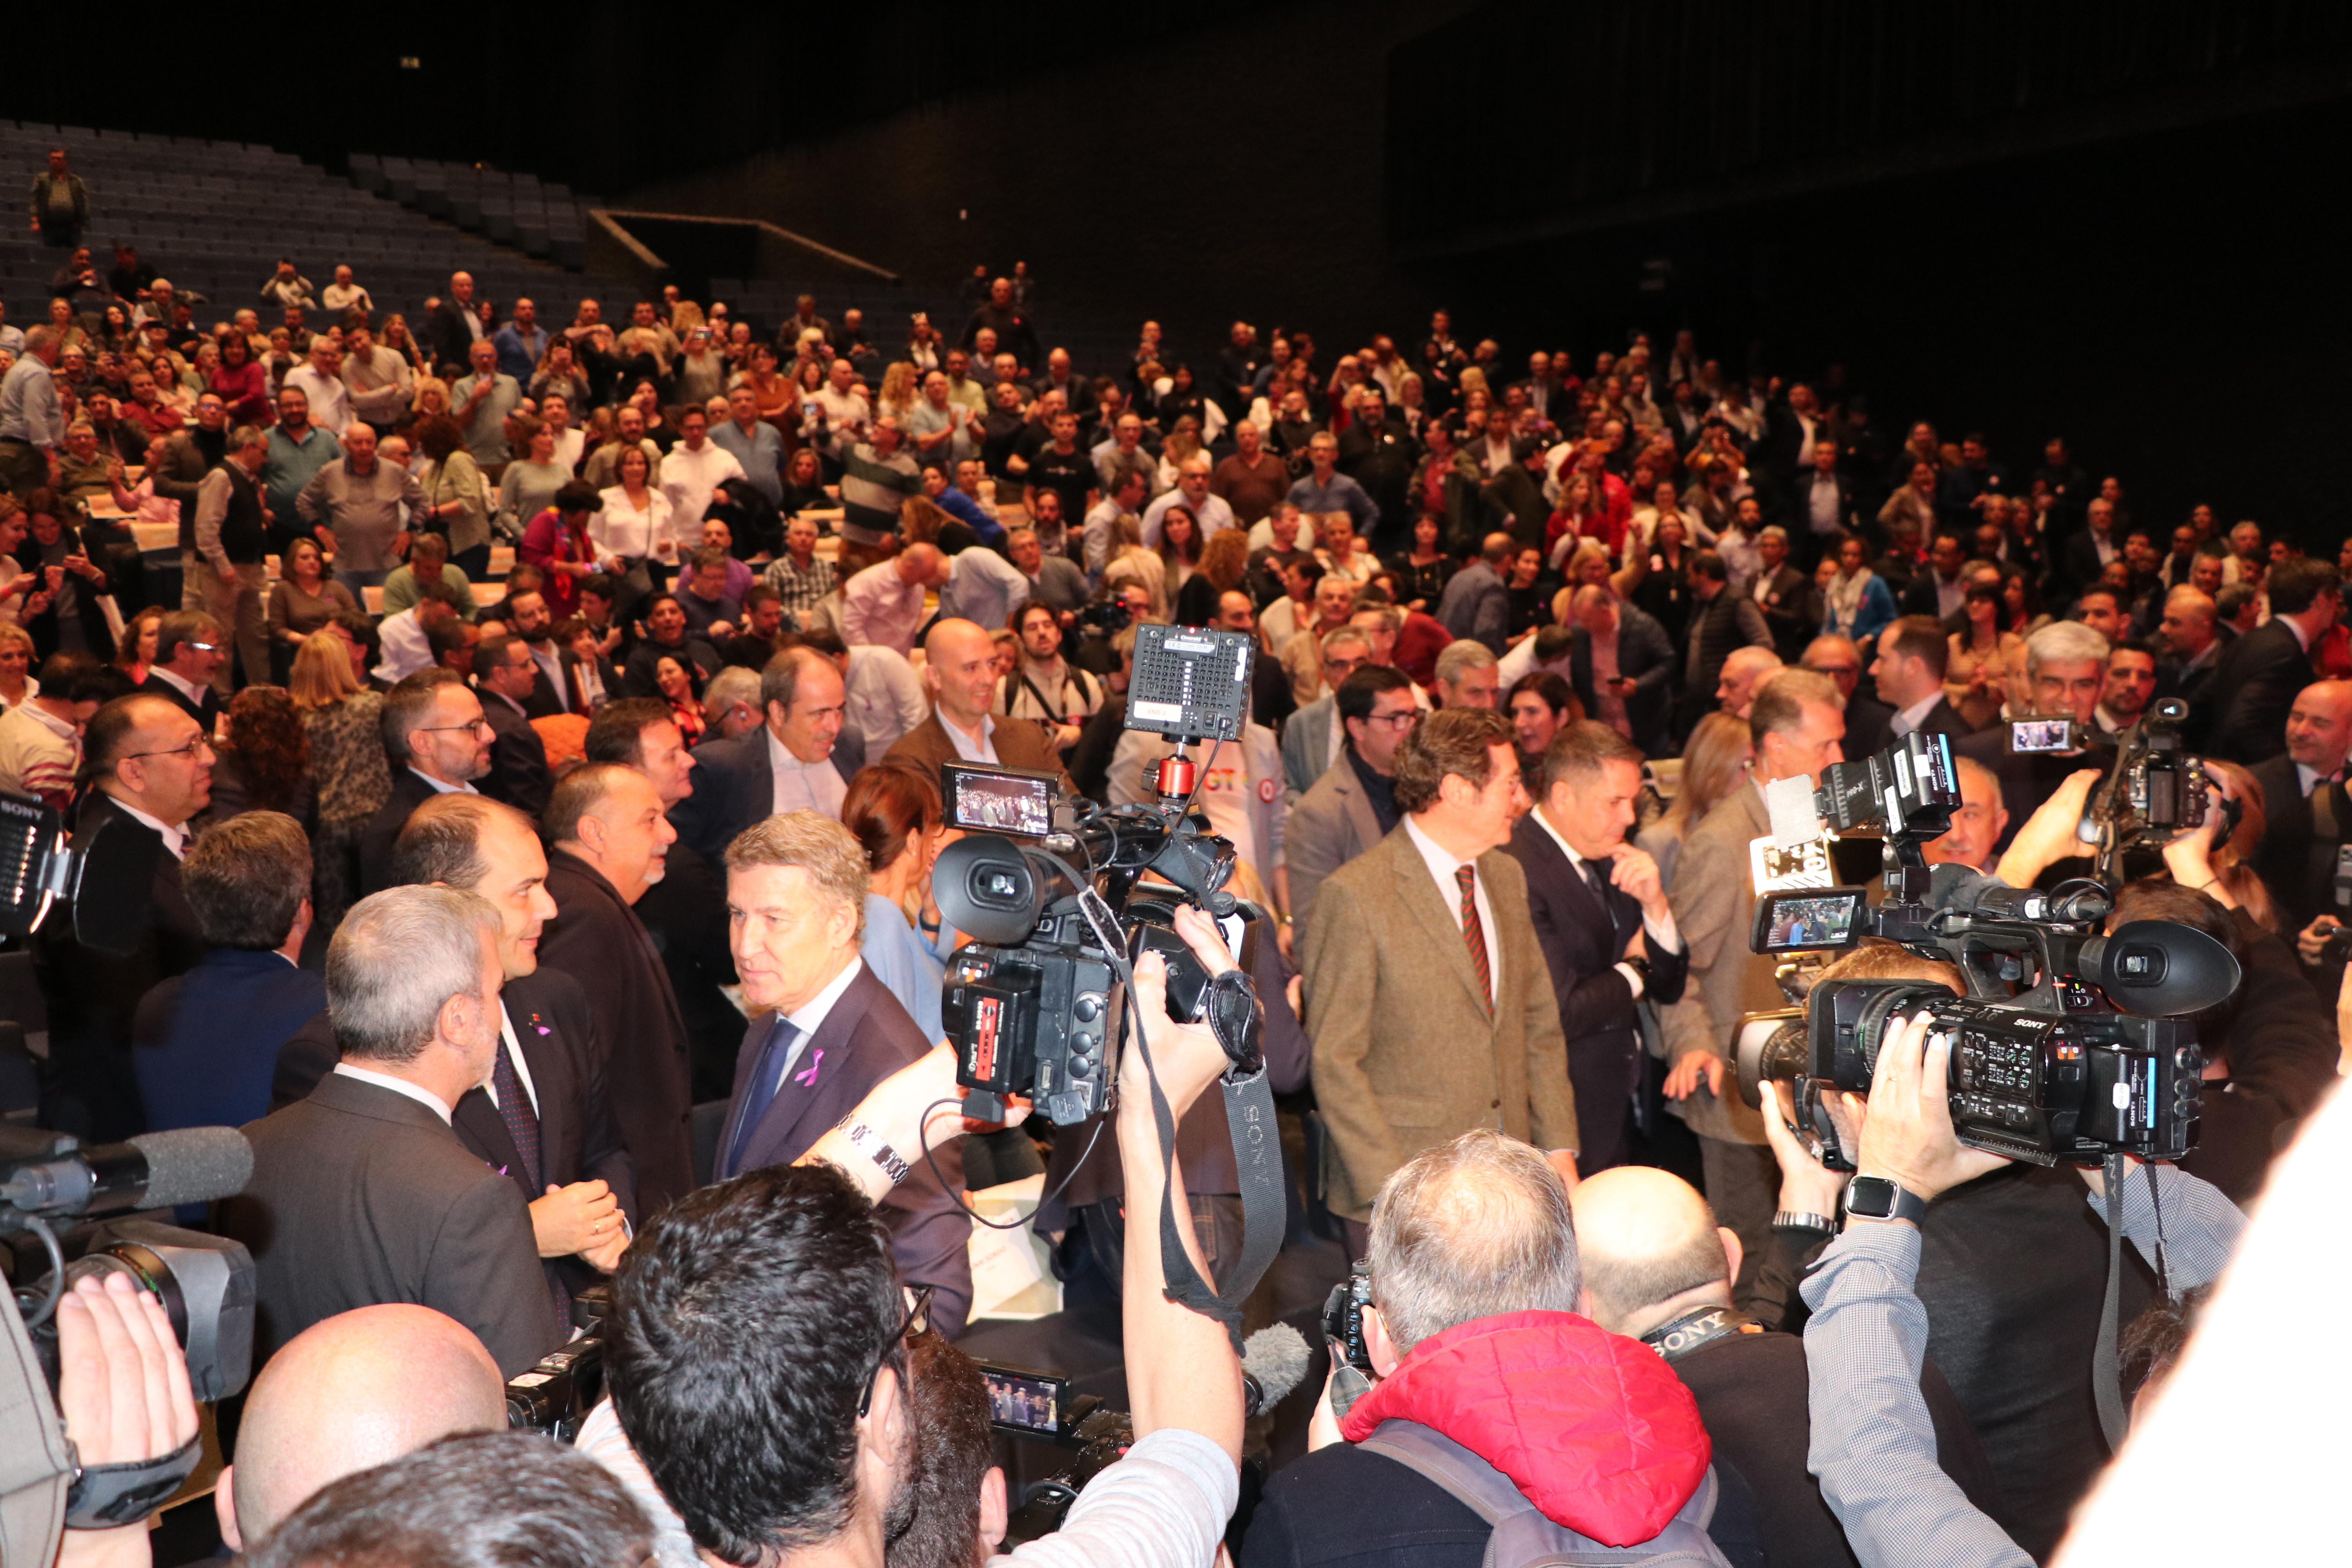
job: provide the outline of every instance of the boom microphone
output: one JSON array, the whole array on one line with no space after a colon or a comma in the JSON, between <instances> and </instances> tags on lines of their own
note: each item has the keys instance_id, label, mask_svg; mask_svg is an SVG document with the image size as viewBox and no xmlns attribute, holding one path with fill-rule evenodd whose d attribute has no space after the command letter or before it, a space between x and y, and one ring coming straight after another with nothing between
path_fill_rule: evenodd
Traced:
<instances>
[{"instance_id":1,"label":"boom microphone","mask_svg":"<svg viewBox=\"0 0 2352 1568\"><path fill-rule=\"evenodd\" d=\"M200 1127L137 1135L125 1143L101 1145L0 1169L0 1221L11 1214L71 1215L172 1207L236 1195L243 1191L253 1172L253 1151L244 1132L233 1127Z\"/></svg>"},{"instance_id":2,"label":"boom microphone","mask_svg":"<svg viewBox=\"0 0 2352 1568\"><path fill-rule=\"evenodd\" d=\"M1245 1401L1244 1416L1255 1416L1281 1402L1304 1380L1311 1359L1307 1343L1297 1329L1279 1322L1254 1333L1244 1342L1243 1363Z\"/></svg>"}]
</instances>

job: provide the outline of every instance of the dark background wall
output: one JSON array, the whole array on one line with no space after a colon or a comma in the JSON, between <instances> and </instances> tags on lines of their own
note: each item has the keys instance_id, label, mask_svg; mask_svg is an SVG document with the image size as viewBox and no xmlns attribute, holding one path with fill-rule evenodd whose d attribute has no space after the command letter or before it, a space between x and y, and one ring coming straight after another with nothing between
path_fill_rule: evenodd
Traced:
<instances>
[{"instance_id":1,"label":"dark background wall","mask_svg":"<svg viewBox=\"0 0 2352 1568\"><path fill-rule=\"evenodd\" d=\"M1415 333L1437 302L1517 362L1534 345L1591 353L1687 324L1727 367L1806 376L1839 361L1888 427L1925 416L1949 435L1977 426L2022 470L2049 433L2068 434L2086 465L2122 476L2141 518L2167 523L2199 499L2321 542L2352 531L2335 470L2348 340L2336 197L2352 143L2352 8L2284 0L1596 0L1567 6L1524 0L1185 0L867 7L761 6L678 21L617 0L583 0L562 15L494 0L465 12L335 17L233 37L215 28L108 63L104 94L81 72L22 73L6 110L21 118L273 142L331 164L357 149L530 167L637 207L766 218L894 269L938 297L975 264L1028 259L1042 278L1045 328L1111 352L1146 315L1161 318L1179 353L1205 359L1234 317L1310 328L1328 353L1379 331ZM188 80L312 82L318 102L254 91L185 91ZM79 22L58 20L58 49L84 47Z\"/></svg>"}]
</instances>

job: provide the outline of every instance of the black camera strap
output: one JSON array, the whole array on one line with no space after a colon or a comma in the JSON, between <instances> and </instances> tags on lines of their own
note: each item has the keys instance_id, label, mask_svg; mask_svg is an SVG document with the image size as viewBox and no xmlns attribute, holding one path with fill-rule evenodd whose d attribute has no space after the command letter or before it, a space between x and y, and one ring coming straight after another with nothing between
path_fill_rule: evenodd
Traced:
<instances>
[{"instance_id":1,"label":"black camera strap","mask_svg":"<svg viewBox=\"0 0 2352 1568\"><path fill-rule=\"evenodd\" d=\"M2111 1454L2120 1451L2128 1431L2129 1415L2122 1395L2118 1353L2123 1232L2121 1215L2123 1194L2128 1170L2123 1152L2108 1152L2104 1161L2104 1193L2108 1227L2108 1260L2106 1284L2094 1354L2094 1394L2102 1432Z\"/></svg>"}]
</instances>

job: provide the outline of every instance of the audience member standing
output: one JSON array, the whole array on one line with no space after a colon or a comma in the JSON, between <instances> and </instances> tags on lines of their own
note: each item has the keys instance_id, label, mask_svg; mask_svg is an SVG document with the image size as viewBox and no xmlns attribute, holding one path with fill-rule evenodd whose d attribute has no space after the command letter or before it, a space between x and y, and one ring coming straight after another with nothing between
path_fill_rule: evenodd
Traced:
<instances>
[{"instance_id":1,"label":"audience member standing","mask_svg":"<svg viewBox=\"0 0 2352 1568\"><path fill-rule=\"evenodd\" d=\"M677 802L670 814L679 839L706 861L716 866L735 837L770 815L805 808L837 817L847 781L832 758L842 728L846 692L839 671L829 658L810 648L789 648L772 657L761 676L761 699L766 721L760 730L706 744L695 755L702 777L690 795Z\"/></svg>"},{"instance_id":2,"label":"audience member standing","mask_svg":"<svg viewBox=\"0 0 2352 1568\"><path fill-rule=\"evenodd\" d=\"M1329 1138L1325 1173L1332 1210L1346 1223L1349 1256L1362 1256L1372 1197L1391 1173L1414 1155L1472 1128L1495 1128L1549 1150L1552 1163L1572 1173L1578 1119L1557 1003L1530 919L1523 873L1501 849L1524 803L1509 721L1488 710L1445 710L1423 721L1397 750L1395 790L1402 827L1324 881L1299 942L1316 1086Z\"/></svg>"},{"instance_id":3,"label":"audience member standing","mask_svg":"<svg viewBox=\"0 0 2352 1568\"><path fill-rule=\"evenodd\" d=\"M383 697L381 718L383 748L393 767L389 795L361 831L358 847L361 891L371 893L391 885L391 857L400 831L417 806L439 793L476 793L474 782L489 773L495 731L474 691L452 670L430 667L401 679Z\"/></svg>"},{"instance_id":4,"label":"audience member standing","mask_svg":"<svg viewBox=\"0 0 2352 1568\"><path fill-rule=\"evenodd\" d=\"M639 773L614 763L583 763L559 782L541 826L551 846L547 887L558 908L555 921L541 940L541 962L572 977L585 993L608 1042L607 1082L622 1136L635 1168L639 1204L650 1215L693 1188L689 1049L685 1026L666 971L632 905L663 875L664 850L676 837L654 785Z\"/></svg>"}]
</instances>

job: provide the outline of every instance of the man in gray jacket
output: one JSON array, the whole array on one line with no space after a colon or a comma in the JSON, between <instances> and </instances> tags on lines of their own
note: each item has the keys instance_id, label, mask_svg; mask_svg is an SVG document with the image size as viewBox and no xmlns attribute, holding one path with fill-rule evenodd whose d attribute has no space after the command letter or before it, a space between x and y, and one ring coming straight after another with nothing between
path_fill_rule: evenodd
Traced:
<instances>
[{"instance_id":1,"label":"man in gray jacket","mask_svg":"<svg viewBox=\"0 0 2352 1568\"><path fill-rule=\"evenodd\" d=\"M1393 795L1394 755L1420 715L1409 678L1387 666L1366 666L1345 678L1335 695L1336 712L1347 736L1338 758L1293 808L1285 837L1289 914L1295 927L1303 929L1323 880L1393 830L1399 816Z\"/></svg>"}]
</instances>

